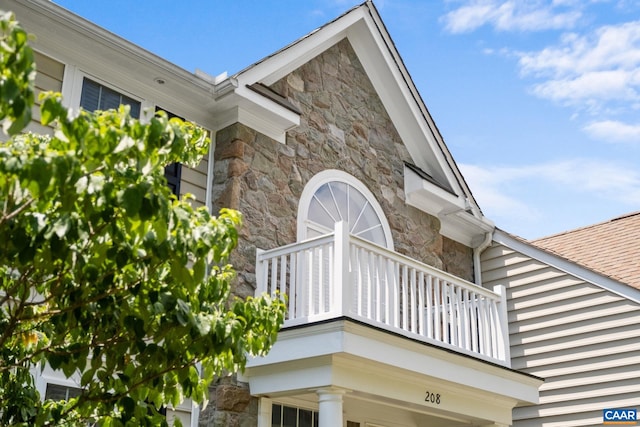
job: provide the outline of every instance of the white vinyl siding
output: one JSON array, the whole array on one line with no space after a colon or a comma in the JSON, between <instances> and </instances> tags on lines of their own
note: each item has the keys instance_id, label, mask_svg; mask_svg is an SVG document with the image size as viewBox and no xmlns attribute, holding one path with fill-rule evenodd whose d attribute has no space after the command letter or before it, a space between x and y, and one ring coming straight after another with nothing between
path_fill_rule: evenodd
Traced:
<instances>
[{"instance_id":1,"label":"white vinyl siding","mask_svg":"<svg viewBox=\"0 0 640 427\"><path fill-rule=\"evenodd\" d=\"M640 306L599 286L587 282L501 245L495 244L482 254L483 284L489 288L499 284L505 285L507 290L512 367L546 379L540 390L540 405L516 408L513 413L513 427L585 427L602 425L602 410L606 408L632 408L640 406L640 327Z\"/></svg>"},{"instance_id":2,"label":"white vinyl siding","mask_svg":"<svg viewBox=\"0 0 640 427\"><path fill-rule=\"evenodd\" d=\"M207 175L208 163L206 155L200 162L196 168L191 168L185 165L182 165L180 189L180 196L190 193L195 196L196 200L193 204L194 207L205 206L206 200Z\"/></svg>"},{"instance_id":3,"label":"white vinyl siding","mask_svg":"<svg viewBox=\"0 0 640 427\"><path fill-rule=\"evenodd\" d=\"M49 134L53 132L51 128L40 125L40 106L37 100L40 94L47 91L62 92L65 64L58 61L40 52L34 52L37 71L35 83L35 97L36 103L33 109L33 118L26 130L41 134ZM188 193L193 194L196 199L193 207L205 206L206 202L208 160L206 155L197 167L193 168L182 165L180 185L180 197ZM133 109L134 115L139 114L141 106L147 105L119 92L117 88L112 88L102 83L100 79L87 76L80 71L75 78L79 79L78 88L81 92L85 81L91 82L94 86L106 89L112 97L119 94L126 102L138 104ZM111 108L117 105L102 103L101 108ZM75 100L77 108L77 103L81 102L79 97ZM95 102L101 102L96 97Z\"/></svg>"},{"instance_id":4,"label":"white vinyl siding","mask_svg":"<svg viewBox=\"0 0 640 427\"><path fill-rule=\"evenodd\" d=\"M41 119L39 98L40 94L48 91L61 92L65 65L52 58L45 55L39 52L34 52L34 57L37 72L35 82L35 103L32 112L32 119L26 130L36 133L43 134L48 134L52 133L52 129L41 125L39 120Z\"/></svg>"}]
</instances>

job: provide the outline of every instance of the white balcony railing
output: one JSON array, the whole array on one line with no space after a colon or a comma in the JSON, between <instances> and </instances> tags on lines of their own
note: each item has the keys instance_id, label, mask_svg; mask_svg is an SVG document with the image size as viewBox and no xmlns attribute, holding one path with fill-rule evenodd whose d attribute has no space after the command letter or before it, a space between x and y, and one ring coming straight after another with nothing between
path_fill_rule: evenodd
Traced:
<instances>
[{"instance_id":1,"label":"white balcony railing","mask_svg":"<svg viewBox=\"0 0 640 427\"><path fill-rule=\"evenodd\" d=\"M506 366L510 365L505 293L503 287L497 287L493 292L422 263L348 234L340 221L332 234L266 251L258 250L256 271L257 281L256 294L269 293L287 295L288 311L284 327L342 317L347 317L415 339L443 347Z\"/></svg>"}]
</instances>

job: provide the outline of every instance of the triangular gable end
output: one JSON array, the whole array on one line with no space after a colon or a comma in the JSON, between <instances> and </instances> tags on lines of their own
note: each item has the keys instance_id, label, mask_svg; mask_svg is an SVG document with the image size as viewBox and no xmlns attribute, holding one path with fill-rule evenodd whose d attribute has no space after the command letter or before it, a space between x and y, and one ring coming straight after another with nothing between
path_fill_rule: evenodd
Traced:
<instances>
[{"instance_id":1,"label":"triangular gable end","mask_svg":"<svg viewBox=\"0 0 640 427\"><path fill-rule=\"evenodd\" d=\"M484 240L484 235L493 230L493 224L483 216L414 85L373 3L367 1L313 32L266 58L228 78L216 86L216 108L220 121L218 129L238 121L284 144L286 132L299 124L299 113L289 106L254 89L256 84L269 86L345 38L350 42L417 168L409 166L405 170L405 189L407 203L441 219L442 234L469 246L476 247Z\"/></svg>"}]
</instances>

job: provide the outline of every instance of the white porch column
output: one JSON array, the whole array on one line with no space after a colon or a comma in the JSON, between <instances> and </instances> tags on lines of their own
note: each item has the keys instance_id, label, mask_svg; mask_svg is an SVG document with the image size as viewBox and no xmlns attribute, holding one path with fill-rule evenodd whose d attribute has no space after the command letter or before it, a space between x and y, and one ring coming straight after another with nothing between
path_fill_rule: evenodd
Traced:
<instances>
[{"instance_id":1,"label":"white porch column","mask_svg":"<svg viewBox=\"0 0 640 427\"><path fill-rule=\"evenodd\" d=\"M343 390L331 388L317 390L319 401L319 427L343 427L343 396L346 392Z\"/></svg>"},{"instance_id":2,"label":"white porch column","mask_svg":"<svg viewBox=\"0 0 640 427\"><path fill-rule=\"evenodd\" d=\"M258 418L257 427L271 427L272 423L272 402L270 398L260 397L258 403Z\"/></svg>"}]
</instances>

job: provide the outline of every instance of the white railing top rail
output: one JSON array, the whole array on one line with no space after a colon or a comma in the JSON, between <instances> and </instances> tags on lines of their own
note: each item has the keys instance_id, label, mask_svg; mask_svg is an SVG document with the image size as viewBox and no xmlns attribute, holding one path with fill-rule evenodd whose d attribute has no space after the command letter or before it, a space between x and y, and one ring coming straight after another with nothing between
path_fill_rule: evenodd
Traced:
<instances>
[{"instance_id":1,"label":"white railing top rail","mask_svg":"<svg viewBox=\"0 0 640 427\"><path fill-rule=\"evenodd\" d=\"M364 248L372 252L377 253L397 262L412 268L426 272L445 280L450 283L463 287L467 287L474 292L491 299L498 300L500 299L499 295L488 289L444 271L417 260L375 244L354 235L349 236L351 244ZM330 236L334 236L333 232Z\"/></svg>"}]
</instances>

